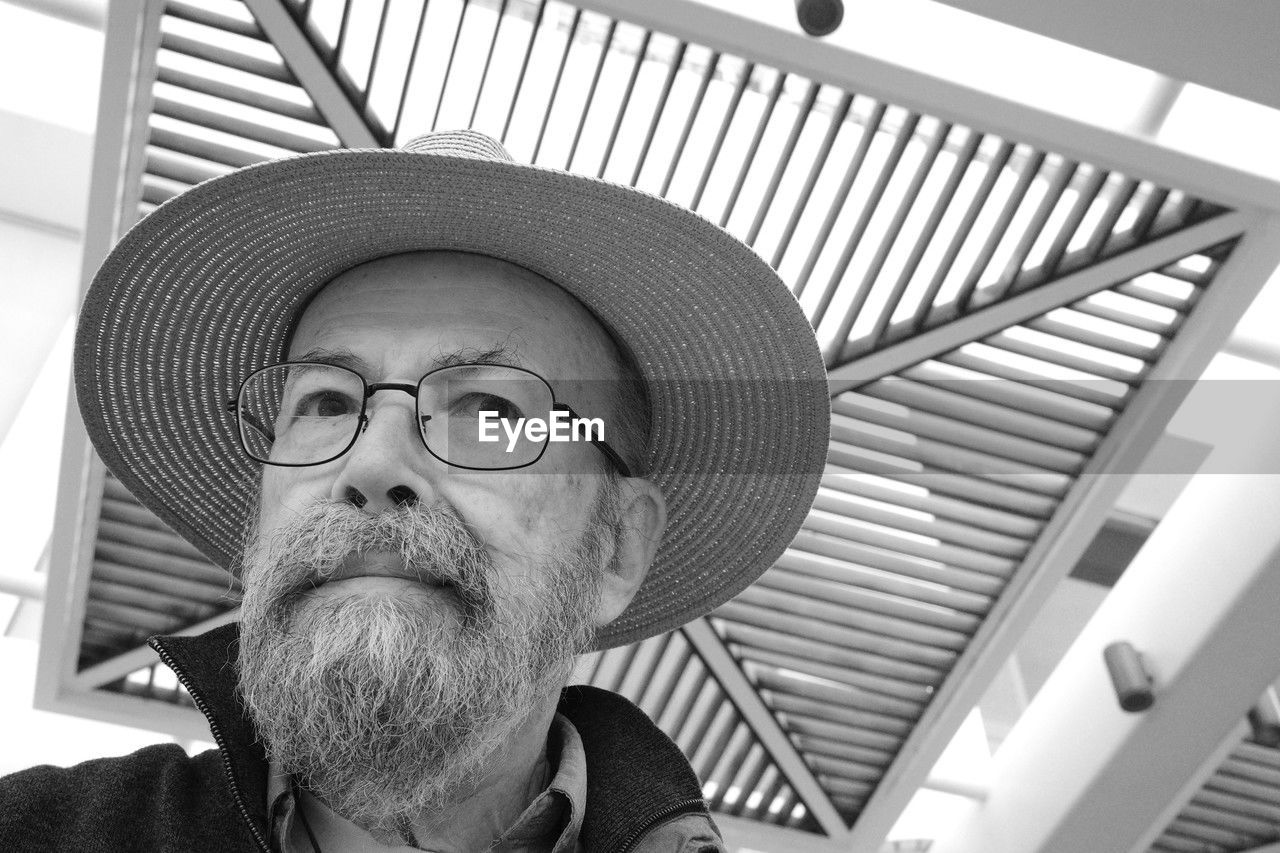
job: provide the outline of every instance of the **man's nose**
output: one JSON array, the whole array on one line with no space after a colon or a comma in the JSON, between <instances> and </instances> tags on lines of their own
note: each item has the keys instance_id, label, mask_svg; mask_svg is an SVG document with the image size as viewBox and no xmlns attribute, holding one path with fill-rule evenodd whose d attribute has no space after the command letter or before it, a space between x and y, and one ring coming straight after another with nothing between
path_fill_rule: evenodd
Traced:
<instances>
[{"instance_id":1,"label":"man's nose","mask_svg":"<svg viewBox=\"0 0 1280 853\"><path fill-rule=\"evenodd\" d=\"M426 450L417 427L414 400L385 399L375 406L372 397L366 415L368 419L354 446L340 459L342 466L332 486L330 498L348 502L373 514L424 501L430 502L434 495L433 477L439 475L434 469L442 466Z\"/></svg>"}]
</instances>

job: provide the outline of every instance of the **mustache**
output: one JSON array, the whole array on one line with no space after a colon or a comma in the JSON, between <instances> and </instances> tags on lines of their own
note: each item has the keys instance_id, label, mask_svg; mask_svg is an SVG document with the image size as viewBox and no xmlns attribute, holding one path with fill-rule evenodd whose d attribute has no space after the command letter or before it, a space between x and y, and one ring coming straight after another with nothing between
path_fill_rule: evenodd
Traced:
<instances>
[{"instance_id":1,"label":"mustache","mask_svg":"<svg viewBox=\"0 0 1280 853\"><path fill-rule=\"evenodd\" d=\"M372 516L345 502L321 500L309 505L270 535L265 543L273 576L268 579L270 610L283 612L327 582L368 574L399 577L448 592L457 599L468 622L493 615L495 606L493 561L483 544L455 512L443 504L402 506ZM377 567L372 572L362 568L372 561Z\"/></svg>"}]
</instances>

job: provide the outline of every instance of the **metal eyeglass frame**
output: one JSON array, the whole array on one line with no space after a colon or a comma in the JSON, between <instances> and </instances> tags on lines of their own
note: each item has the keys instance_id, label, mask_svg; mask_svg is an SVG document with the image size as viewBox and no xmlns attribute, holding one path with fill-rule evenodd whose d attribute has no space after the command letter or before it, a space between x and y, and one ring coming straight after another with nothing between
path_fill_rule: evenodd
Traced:
<instances>
[{"instance_id":1,"label":"metal eyeglass frame","mask_svg":"<svg viewBox=\"0 0 1280 853\"><path fill-rule=\"evenodd\" d=\"M240 384L236 397L228 400L226 406L228 411L236 415L237 433L242 450L254 461L279 467L309 467L328 463L346 454L356 443L369 424L367 404L372 395L382 390L399 390L415 398L415 419L419 424L417 432L424 447L433 457L450 466L466 470L489 471L515 470L536 464L546 452L551 438L544 439L537 456L529 462L497 468L460 465L445 459L432 450L421 427L419 404L419 394L422 386L433 374L462 367L498 367L527 374L542 383L551 395L553 411L564 411L574 420L582 419L571 407L556 400L554 389L542 376L530 370L505 364L478 362L449 365L432 370L422 376L416 384L400 383L368 383L361 374L341 365L316 361L287 361L266 366L250 373ZM349 443L334 455L319 461L303 463L282 463L260 458L250 450L243 431L245 421L258 420L240 407L245 388L254 377L268 370L294 365L313 365L343 370L359 379L363 390L358 424ZM621 456L603 440L591 436L590 443L598 449L623 477L632 477L630 469ZM251 426L274 441L274 437L264 423L252 423Z\"/></svg>"}]
</instances>

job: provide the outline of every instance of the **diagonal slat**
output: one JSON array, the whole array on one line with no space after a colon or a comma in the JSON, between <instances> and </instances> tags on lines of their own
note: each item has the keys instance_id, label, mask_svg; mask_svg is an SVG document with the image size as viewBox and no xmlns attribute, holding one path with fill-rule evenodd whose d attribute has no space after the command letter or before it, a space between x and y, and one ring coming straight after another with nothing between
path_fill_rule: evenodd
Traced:
<instances>
[{"instance_id":1,"label":"diagonal slat","mask_svg":"<svg viewBox=\"0 0 1280 853\"><path fill-rule=\"evenodd\" d=\"M1009 512L972 502L955 500L923 489L918 490L895 488L889 480L842 470L829 464L825 472L822 485L834 490L926 514L933 517L955 521L975 529L989 531L1014 539L1031 539L1037 535L1042 526L1041 521L1022 512Z\"/></svg>"},{"instance_id":2,"label":"diagonal slat","mask_svg":"<svg viewBox=\"0 0 1280 853\"><path fill-rule=\"evenodd\" d=\"M814 310L812 322L815 327L820 327L836 294L841 288L844 276L887 190L905 151L913 136L921 118L918 113L910 112L895 134L893 145L880 166L881 171L873 186L857 221L846 240L844 248ZM869 296L869 288L863 287L854 291L852 304L846 309L846 317L856 317ZM832 354L845 344L845 336L837 335L826 353L829 362Z\"/></svg>"},{"instance_id":3,"label":"diagonal slat","mask_svg":"<svg viewBox=\"0 0 1280 853\"><path fill-rule=\"evenodd\" d=\"M866 159L887 111L887 104L877 103L864 124L857 148L851 158L829 210L813 242L811 250L793 284L793 290L798 299L803 294L828 240L833 232L839 216ZM815 325L821 321L823 312L815 312L811 319Z\"/></svg>"},{"instance_id":4,"label":"diagonal slat","mask_svg":"<svg viewBox=\"0 0 1280 853\"><path fill-rule=\"evenodd\" d=\"M608 168L639 77L648 53L653 34L652 30L644 30L640 43L635 53L626 85L618 103L613 124L596 175L598 179L603 179ZM520 79L523 80L526 66L522 66ZM515 96L512 98L512 111L514 110ZM692 206L697 207L697 194ZM525 60L526 64L530 54L526 53ZM508 127L510 121L511 111L508 115ZM504 141L507 131L504 126Z\"/></svg>"},{"instance_id":5,"label":"diagonal slat","mask_svg":"<svg viewBox=\"0 0 1280 853\"><path fill-rule=\"evenodd\" d=\"M667 171L657 194L665 197L670 190L690 136L715 73L721 63L722 55L717 52L713 52L705 62L696 93L688 109L689 113L684 123L671 156Z\"/></svg>"},{"instance_id":6,"label":"diagonal slat","mask_svg":"<svg viewBox=\"0 0 1280 853\"><path fill-rule=\"evenodd\" d=\"M799 107L786 140L779 154L767 187L759 204L756 215L743 240L749 245L754 246L780 186L804 130L813 113L820 89L820 83L810 82L807 87L805 96Z\"/></svg>"},{"instance_id":7,"label":"diagonal slat","mask_svg":"<svg viewBox=\"0 0 1280 853\"><path fill-rule=\"evenodd\" d=\"M853 102L853 95L846 92L842 96L832 115L826 132L810 167L791 214L779 239L770 263L775 269L780 266L803 215L838 135L847 118Z\"/></svg>"},{"instance_id":8,"label":"diagonal slat","mask_svg":"<svg viewBox=\"0 0 1280 853\"><path fill-rule=\"evenodd\" d=\"M1139 275L1167 262L1169 258L1188 255L1237 236L1246 230L1249 220L1245 213L1229 212L1150 242L1121 255L1106 259L1093 266L982 309L856 360L835 366L828 371L829 386L833 395L899 372L922 361L991 335L1049 311L1081 300L1093 293Z\"/></svg>"},{"instance_id":9,"label":"diagonal slat","mask_svg":"<svg viewBox=\"0 0 1280 853\"><path fill-rule=\"evenodd\" d=\"M783 93L788 74L778 71L774 77L774 81L766 102L757 121L755 130L741 163L734 183L718 223L721 228L725 228L730 220L754 164L755 159L774 113ZM633 177L632 184L636 182Z\"/></svg>"},{"instance_id":10,"label":"diagonal slat","mask_svg":"<svg viewBox=\"0 0 1280 853\"><path fill-rule=\"evenodd\" d=\"M1086 458L1084 454L1061 449L1056 446L958 421L945 415L935 415L880 403L868 395L850 392L835 399L832 410L842 417L877 425L912 436L919 440L940 443L1010 461L1018 466L1000 473L1023 473L1034 475L1048 471L1069 474L1078 470ZM951 455L952 464L961 464L965 459ZM987 471L994 474L998 469L993 467ZM928 459L923 455L915 458Z\"/></svg>"},{"instance_id":11,"label":"diagonal slat","mask_svg":"<svg viewBox=\"0 0 1280 853\"><path fill-rule=\"evenodd\" d=\"M1002 141L986 167L985 176L970 201L961 219L909 324L905 324L903 328L915 333L932 324L930 320L935 308L934 301L954 267L957 259L972 231L1003 171L1010 161L1015 151L1015 142ZM888 333L890 341L896 336L891 328Z\"/></svg>"},{"instance_id":12,"label":"diagonal slat","mask_svg":"<svg viewBox=\"0 0 1280 853\"><path fill-rule=\"evenodd\" d=\"M943 145L951 131L952 125L943 123L936 127L907 187L902 193L892 219L878 242L878 246L857 287L859 298L852 309L846 313L836 333L837 347L847 342L854 326L874 288ZM869 336L869 346L874 346L886 330L904 291L895 289L890 292L884 305L879 308L879 315ZM913 134L918 124L911 126Z\"/></svg>"},{"instance_id":13,"label":"diagonal slat","mask_svg":"<svg viewBox=\"0 0 1280 853\"><path fill-rule=\"evenodd\" d=\"M1060 227L1057 235L1047 251L1041 267L1047 277L1053 277L1056 273L1088 212L1109 178L1109 173L1101 169L1093 168L1089 177L1080 191L1065 221Z\"/></svg>"},{"instance_id":14,"label":"diagonal slat","mask_svg":"<svg viewBox=\"0 0 1280 853\"><path fill-rule=\"evenodd\" d=\"M677 46L675 53L669 64L657 102L631 176L630 185L636 186L647 162L658 128L665 113L667 105L677 77L682 66L689 46L686 42L682 41Z\"/></svg>"},{"instance_id":15,"label":"diagonal slat","mask_svg":"<svg viewBox=\"0 0 1280 853\"><path fill-rule=\"evenodd\" d=\"M429 4L424 0L420 10L417 25L404 74L404 78L391 127L389 138L394 141L399 141L405 109L414 75ZM520 75L504 127L502 138L505 142L506 135L520 90L529 55L526 51ZM531 34L527 50L531 52L533 39L537 32L546 0L542 0ZM307 16L305 12L298 19L305 20Z\"/></svg>"},{"instance_id":16,"label":"diagonal slat","mask_svg":"<svg viewBox=\"0 0 1280 853\"><path fill-rule=\"evenodd\" d=\"M321 125L323 119L312 105L302 104L257 90L161 64L158 70L157 81L255 108L300 121Z\"/></svg>"},{"instance_id":17,"label":"diagonal slat","mask_svg":"<svg viewBox=\"0 0 1280 853\"><path fill-rule=\"evenodd\" d=\"M976 258L972 262L956 296L955 303L959 311L966 312L973 297L1000 245L1010 237L1010 229L1025 198L1046 161L1047 153L1034 149L1019 167L1016 181L1005 198L997 217L989 229Z\"/></svg>"},{"instance_id":18,"label":"diagonal slat","mask_svg":"<svg viewBox=\"0 0 1280 853\"><path fill-rule=\"evenodd\" d=\"M189 57L223 66L280 83L292 84L296 82L283 61L274 61L252 56L220 46L201 41L192 37L170 32L162 33L161 48Z\"/></svg>"},{"instance_id":19,"label":"diagonal slat","mask_svg":"<svg viewBox=\"0 0 1280 853\"><path fill-rule=\"evenodd\" d=\"M1041 236L1060 200L1080 167L1080 163L1069 161L1058 165L1030 221L1027 225L1004 269L993 285L985 290L983 296L994 301L1015 289L1017 281L1023 278L1025 265L1035 245Z\"/></svg>"},{"instance_id":20,"label":"diagonal slat","mask_svg":"<svg viewBox=\"0 0 1280 853\"><path fill-rule=\"evenodd\" d=\"M864 500L853 500L836 486L829 485L824 477L824 488L819 490L813 508L882 527L894 529L1004 558L1017 559L1024 555L1028 545L1027 540L1002 535L964 524L959 524L932 516L921 516L903 512L894 504L874 505Z\"/></svg>"},{"instance_id":21,"label":"diagonal slat","mask_svg":"<svg viewBox=\"0 0 1280 853\"><path fill-rule=\"evenodd\" d=\"M280 0L244 0L263 31L280 52L296 80L308 94L344 147L369 148L378 147L388 138L388 134L376 132L364 116L353 104L309 39Z\"/></svg>"},{"instance_id":22,"label":"diagonal slat","mask_svg":"<svg viewBox=\"0 0 1280 853\"><path fill-rule=\"evenodd\" d=\"M845 822L833 805L828 796L758 693L706 619L697 619L680 629L783 773L800 796L824 832L831 837L841 837L847 833Z\"/></svg>"},{"instance_id":23,"label":"diagonal slat","mask_svg":"<svg viewBox=\"0 0 1280 853\"><path fill-rule=\"evenodd\" d=\"M861 671L912 684L934 684L941 678L944 670L954 659L954 655L929 650L917 660L908 659L914 650L911 644L856 629L824 625L818 630L789 616L739 598L722 605L712 614L724 620L726 626L744 627L795 640L800 644L796 648L825 649L822 660L836 661Z\"/></svg>"}]
</instances>

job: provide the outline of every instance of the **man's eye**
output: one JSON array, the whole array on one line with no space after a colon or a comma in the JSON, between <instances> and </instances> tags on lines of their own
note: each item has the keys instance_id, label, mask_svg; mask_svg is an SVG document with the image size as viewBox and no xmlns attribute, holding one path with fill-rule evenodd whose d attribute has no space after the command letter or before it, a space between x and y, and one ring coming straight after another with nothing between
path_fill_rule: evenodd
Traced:
<instances>
[{"instance_id":1,"label":"man's eye","mask_svg":"<svg viewBox=\"0 0 1280 853\"><path fill-rule=\"evenodd\" d=\"M522 410L513 402L503 397L497 395L480 393L474 393L463 396L453 407L453 414L459 416L478 417L479 412L496 412L499 419L504 420L516 421L523 416Z\"/></svg>"},{"instance_id":2,"label":"man's eye","mask_svg":"<svg viewBox=\"0 0 1280 853\"><path fill-rule=\"evenodd\" d=\"M336 392L320 392L309 395L301 401L295 413L296 416L303 416L329 418L347 416L355 413L354 401L347 395Z\"/></svg>"}]
</instances>

